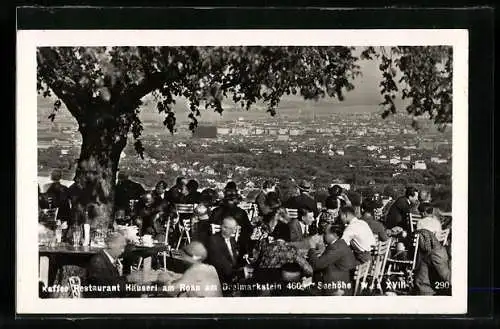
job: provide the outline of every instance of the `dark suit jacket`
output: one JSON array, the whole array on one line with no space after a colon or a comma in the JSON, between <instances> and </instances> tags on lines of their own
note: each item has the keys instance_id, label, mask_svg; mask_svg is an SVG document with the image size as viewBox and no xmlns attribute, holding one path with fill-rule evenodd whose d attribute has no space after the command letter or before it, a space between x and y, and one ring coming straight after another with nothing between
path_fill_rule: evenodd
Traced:
<instances>
[{"instance_id":1,"label":"dark suit jacket","mask_svg":"<svg viewBox=\"0 0 500 329\"><path fill-rule=\"evenodd\" d=\"M292 197L288 200L287 201L285 205L286 209L287 208L295 209L304 208L314 212L314 217L317 217L319 213L317 206L316 200L312 197L309 195L302 193L300 195Z\"/></svg>"},{"instance_id":2,"label":"dark suit jacket","mask_svg":"<svg viewBox=\"0 0 500 329\"><path fill-rule=\"evenodd\" d=\"M251 235L253 231L253 228L251 224L246 211L238 207L228 207L223 204L213 210L210 216L210 223L221 225L224 217L228 216L232 216L236 220L238 224L241 228L240 236L238 242L238 248L240 253L244 254L249 252L248 248Z\"/></svg>"},{"instance_id":3,"label":"dark suit jacket","mask_svg":"<svg viewBox=\"0 0 500 329\"><path fill-rule=\"evenodd\" d=\"M53 198L53 205L55 208L59 208L57 219L66 220L70 219L71 214L70 209L70 202L69 189L65 186L58 182L54 182L49 185L45 195Z\"/></svg>"},{"instance_id":4,"label":"dark suit jacket","mask_svg":"<svg viewBox=\"0 0 500 329\"><path fill-rule=\"evenodd\" d=\"M177 186L174 186L168 190L165 194L168 200L172 203L176 204L180 204L185 203L185 197L182 193L182 188Z\"/></svg>"},{"instance_id":5,"label":"dark suit jacket","mask_svg":"<svg viewBox=\"0 0 500 329\"><path fill-rule=\"evenodd\" d=\"M316 250L311 249L309 252L309 262L313 268L313 270L319 274L319 279L317 276L317 280L326 283L341 281L345 282L346 284L350 282L350 270L354 269L356 265L356 260L352 251L343 239L338 239L337 241L327 246L323 254L318 255Z\"/></svg>"},{"instance_id":6,"label":"dark suit jacket","mask_svg":"<svg viewBox=\"0 0 500 329\"><path fill-rule=\"evenodd\" d=\"M87 270L87 283L98 286L112 286L118 284L120 285L120 292L90 292L85 294L89 297L110 298L124 297L124 286L126 282L126 278L120 275L117 268L111 262L103 250L91 258Z\"/></svg>"},{"instance_id":7,"label":"dark suit jacket","mask_svg":"<svg viewBox=\"0 0 500 329\"><path fill-rule=\"evenodd\" d=\"M278 231L285 232L287 233L287 237L285 239L286 242L288 242L292 241L290 235L290 230L289 225L281 221L278 221L278 222L271 233L268 234L274 237L275 235Z\"/></svg>"},{"instance_id":8,"label":"dark suit jacket","mask_svg":"<svg viewBox=\"0 0 500 329\"><path fill-rule=\"evenodd\" d=\"M186 195L184 199L184 202L188 204L199 204L201 200L201 192L196 191Z\"/></svg>"},{"instance_id":9,"label":"dark suit jacket","mask_svg":"<svg viewBox=\"0 0 500 329\"><path fill-rule=\"evenodd\" d=\"M116 186L115 191L115 209L124 209L129 210L129 200L139 200L144 193L146 192L142 185L131 180L126 180L121 182Z\"/></svg>"},{"instance_id":10,"label":"dark suit jacket","mask_svg":"<svg viewBox=\"0 0 500 329\"><path fill-rule=\"evenodd\" d=\"M386 220L386 226L389 230L396 226L400 226L405 230L409 232L409 215L411 207L408 198L404 197L400 197L392 204L388 212Z\"/></svg>"},{"instance_id":11,"label":"dark suit jacket","mask_svg":"<svg viewBox=\"0 0 500 329\"><path fill-rule=\"evenodd\" d=\"M302 231L302 227L301 229L300 221L297 219L293 219L293 220L289 222L288 226L290 231L290 240L291 242L295 242L305 240L303 239L307 237Z\"/></svg>"},{"instance_id":12,"label":"dark suit jacket","mask_svg":"<svg viewBox=\"0 0 500 329\"><path fill-rule=\"evenodd\" d=\"M385 241L389 238L386 232L386 230L383 224L379 221L372 219L362 219L365 220L375 236L378 236L379 241Z\"/></svg>"},{"instance_id":13,"label":"dark suit jacket","mask_svg":"<svg viewBox=\"0 0 500 329\"><path fill-rule=\"evenodd\" d=\"M215 267L221 281L226 283L231 282L235 274L236 269L238 265L238 258L239 256L237 248L235 239L231 237L230 241L232 246L232 250L234 257L231 256L226 243L224 239L220 233L216 234L208 238L208 244L207 248L208 254L207 262Z\"/></svg>"}]
</instances>

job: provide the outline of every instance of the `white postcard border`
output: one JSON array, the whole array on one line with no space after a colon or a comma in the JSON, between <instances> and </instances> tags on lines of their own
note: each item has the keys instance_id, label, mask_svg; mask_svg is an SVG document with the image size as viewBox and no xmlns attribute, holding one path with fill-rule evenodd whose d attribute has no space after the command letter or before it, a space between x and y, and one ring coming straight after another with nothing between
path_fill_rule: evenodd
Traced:
<instances>
[{"instance_id":1,"label":"white postcard border","mask_svg":"<svg viewBox=\"0 0 500 329\"><path fill-rule=\"evenodd\" d=\"M50 313L73 314L153 313L160 314L192 314L241 313L286 314L291 313L312 314L464 314L467 310L467 237L468 167L468 30L425 30L164 30L20 30L17 34L17 59L16 128L17 134L16 149L16 312L20 314L39 314ZM394 296L290 297L201 298L139 299L40 299L38 295L38 253L36 221L37 216L37 143L36 46L72 46L83 46L140 45L144 46L217 45L293 45L312 46L319 45L386 46L453 45L453 140L452 163L453 172L452 195L453 214L452 273L452 296Z\"/></svg>"}]
</instances>

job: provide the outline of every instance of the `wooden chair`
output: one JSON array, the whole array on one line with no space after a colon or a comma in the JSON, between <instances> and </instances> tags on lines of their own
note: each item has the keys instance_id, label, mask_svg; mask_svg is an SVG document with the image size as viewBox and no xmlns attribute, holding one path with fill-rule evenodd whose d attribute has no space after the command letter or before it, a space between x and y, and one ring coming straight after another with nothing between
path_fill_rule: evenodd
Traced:
<instances>
[{"instance_id":1,"label":"wooden chair","mask_svg":"<svg viewBox=\"0 0 500 329\"><path fill-rule=\"evenodd\" d=\"M52 196L46 196L46 200L49 208L50 209L54 208L54 200Z\"/></svg>"},{"instance_id":2,"label":"wooden chair","mask_svg":"<svg viewBox=\"0 0 500 329\"><path fill-rule=\"evenodd\" d=\"M383 215L383 207L379 208L375 208L374 211L374 219L378 221L382 221Z\"/></svg>"},{"instance_id":3,"label":"wooden chair","mask_svg":"<svg viewBox=\"0 0 500 329\"><path fill-rule=\"evenodd\" d=\"M179 215L182 214L188 214L192 215L194 214L194 210L196 206L195 204L175 204L176 211Z\"/></svg>"},{"instance_id":4,"label":"wooden chair","mask_svg":"<svg viewBox=\"0 0 500 329\"><path fill-rule=\"evenodd\" d=\"M367 262L356 266L354 276L355 285L354 290L354 296L358 295L360 291L360 284L361 286L361 290L367 289L368 285L367 280L368 276L371 266L371 261Z\"/></svg>"},{"instance_id":5,"label":"wooden chair","mask_svg":"<svg viewBox=\"0 0 500 329\"><path fill-rule=\"evenodd\" d=\"M180 249L179 248L183 240L187 242L188 244L191 243L191 239L190 232L192 227L191 223L191 219L182 219L184 220L179 220L178 224L181 232L177 244L176 249Z\"/></svg>"},{"instance_id":6,"label":"wooden chair","mask_svg":"<svg viewBox=\"0 0 500 329\"><path fill-rule=\"evenodd\" d=\"M414 251L411 260L399 260L391 258L387 258L387 268L386 275L388 276L395 275L399 275L403 276L408 273L404 271L413 272L416 265L416 261L419 245L419 234L415 234L413 238L413 243Z\"/></svg>"},{"instance_id":7,"label":"wooden chair","mask_svg":"<svg viewBox=\"0 0 500 329\"><path fill-rule=\"evenodd\" d=\"M178 240L177 245L178 250L183 240L190 244L191 240L191 236L190 233L193 227L192 222L192 218L194 215L194 211L197 205L193 204L175 204L175 208L178 215L180 219L178 223L181 234ZM189 216L191 218L185 218Z\"/></svg>"},{"instance_id":8,"label":"wooden chair","mask_svg":"<svg viewBox=\"0 0 500 329\"><path fill-rule=\"evenodd\" d=\"M132 199L130 200L129 201L129 209L131 212L135 212L136 211L136 207L139 201L138 199Z\"/></svg>"},{"instance_id":9,"label":"wooden chair","mask_svg":"<svg viewBox=\"0 0 500 329\"><path fill-rule=\"evenodd\" d=\"M298 217L298 209L286 208L286 211L290 219L290 220L297 219Z\"/></svg>"},{"instance_id":10,"label":"wooden chair","mask_svg":"<svg viewBox=\"0 0 500 329\"><path fill-rule=\"evenodd\" d=\"M412 234L416 229L417 224L420 219L422 219L422 216L417 214L409 213L410 229Z\"/></svg>"},{"instance_id":11,"label":"wooden chair","mask_svg":"<svg viewBox=\"0 0 500 329\"><path fill-rule=\"evenodd\" d=\"M57 219L58 212L59 208L47 208L45 209L41 209L39 215L39 222L50 223L56 223Z\"/></svg>"},{"instance_id":12,"label":"wooden chair","mask_svg":"<svg viewBox=\"0 0 500 329\"><path fill-rule=\"evenodd\" d=\"M392 243L392 238L387 239L389 240L383 241L378 241L376 247L373 252L372 266L370 271L370 275L372 278L370 288L372 292L377 286L382 294L381 285L390 251Z\"/></svg>"},{"instance_id":13,"label":"wooden chair","mask_svg":"<svg viewBox=\"0 0 500 329\"><path fill-rule=\"evenodd\" d=\"M135 266L133 265L130 266L130 271L131 273L136 272L141 270L141 266L143 265L143 257L139 257L139 261Z\"/></svg>"},{"instance_id":14,"label":"wooden chair","mask_svg":"<svg viewBox=\"0 0 500 329\"><path fill-rule=\"evenodd\" d=\"M255 215L256 211L256 206L254 203L246 202L241 202L238 204L238 208L239 207L247 212L249 220L251 221Z\"/></svg>"},{"instance_id":15,"label":"wooden chair","mask_svg":"<svg viewBox=\"0 0 500 329\"><path fill-rule=\"evenodd\" d=\"M448 244L448 238L450 233L450 229L448 228L441 231L441 232L436 235L437 239L443 246L447 246Z\"/></svg>"}]
</instances>

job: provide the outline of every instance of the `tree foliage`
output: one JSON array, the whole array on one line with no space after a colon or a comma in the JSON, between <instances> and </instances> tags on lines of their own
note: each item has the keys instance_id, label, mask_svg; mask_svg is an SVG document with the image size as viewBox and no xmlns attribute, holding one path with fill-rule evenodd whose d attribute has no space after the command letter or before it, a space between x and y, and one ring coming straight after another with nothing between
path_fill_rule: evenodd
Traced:
<instances>
[{"instance_id":1,"label":"tree foliage","mask_svg":"<svg viewBox=\"0 0 500 329\"><path fill-rule=\"evenodd\" d=\"M231 46L227 47L42 47L37 49L37 91L46 97L54 93L57 99L49 119L53 120L63 103L78 122L82 145L75 179L83 176L82 185L95 184L106 198L96 202L109 203L113 200L112 190L121 152L127 143L128 133L133 133L135 151L143 158L144 148L141 142L143 126L139 116L143 97L149 94L154 95L158 112L164 114L164 124L171 133L175 132L177 119L173 110L177 96L188 99L189 129L195 130L203 108L223 114L222 99L229 98L247 110L256 102L264 102L270 115L275 115L280 99L285 95L299 95L306 99L331 97L343 100L345 92L354 89L353 81L361 72L353 47L291 47ZM381 61L382 80L380 84L385 116L396 111L394 100L401 86L402 97L412 99L407 111L415 116L427 114L439 125L451 122L451 98L452 56L451 47L397 47L376 49L368 46L360 57L365 59L375 57ZM400 71L401 78L396 82L396 69Z\"/></svg>"},{"instance_id":2,"label":"tree foliage","mask_svg":"<svg viewBox=\"0 0 500 329\"><path fill-rule=\"evenodd\" d=\"M378 51L373 47L368 47L361 53L361 58L368 59L376 58L380 60L379 68L382 74L382 79L380 83L380 91L384 101L380 104L384 107L383 117L397 112L395 101L400 91L401 99L407 99L411 102L406 108L407 112L415 117L426 115L437 125L439 129L444 130L448 124L452 122L452 87L453 49L449 46L402 46L400 47L381 47ZM418 121L414 120L413 127L418 130L419 126Z\"/></svg>"},{"instance_id":3,"label":"tree foliage","mask_svg":"<svg viewBox=\"0 0 500 329\"><path fill-rule=\"evenodd\" d=\"M112 133L116 139L126 138L126 134L130 128L136 141L136 149L141 155L143 150L140 138L143 128L138 115L142 97L152 92L157 100L157 111L165 114L164 124L172 134L175 130L176 119L173 109L175 97L184 96L189 102L190 130L196 129L201 107L223 113L222 98L229 97L247 110L258 101L266 102L270 114L274 115L282 95L299 94L306 99L316 99L327 95L343 100L343 91L353 89L352 79L360 73L351 48L345 47L82 47L74 48L38 48L38 90L48 97L51 90L64 102L79 124L84 123L92 114L99 114L102 120L111 119L117 122ZM58 100L54 107L52 119L62 103Z\"/></svg>"}]
</instances>

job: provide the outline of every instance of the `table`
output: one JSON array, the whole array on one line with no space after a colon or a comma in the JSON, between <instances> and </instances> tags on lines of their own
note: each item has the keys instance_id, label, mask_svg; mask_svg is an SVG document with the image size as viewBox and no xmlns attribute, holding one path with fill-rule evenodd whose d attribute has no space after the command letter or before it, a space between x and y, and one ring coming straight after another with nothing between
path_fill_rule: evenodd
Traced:
<instances>
[{"instance_id":1,"label":"table","mask_svg":"<svg viewBox=\"0 0 500 329\"><path fill-rule=\"evenodd\" d=\"M75 265L85 267L85 263L89 261L91 257L99 252L103 248L99 248L87 246L74 246L67 244L60 244L53 247L43 246L39 246L39 276L41 281L47 286L55 280L53 278L57 269L53 265L55 264L59 266L68 265Z\"/></svg>"},{"instance_id":2,"label":"table","mask_svg":"<svg viewBox=\"0 0 500 329\"><path fill-rule=\"evenodd\" d=\"M85 269L90 258L105 248L100 247L86 246L74 246L62 243L54 247L43 246L39 246L39 279L47 286L53 283L58 269L65 265L76 265ZM151 246L142 246L128 245L124 253L124 257L133 256L143 257L143 271L150 271L152 268L152 257L168 250L170 248L162 244ZM175 272L182 273L186 270L189 264L184 262L181 257L168 253L165 259L167 263L167 268Z\"/></svg>"}]
</instances>

